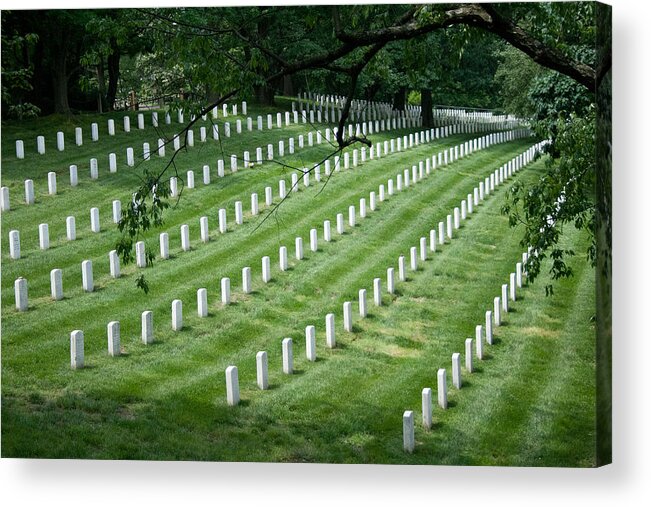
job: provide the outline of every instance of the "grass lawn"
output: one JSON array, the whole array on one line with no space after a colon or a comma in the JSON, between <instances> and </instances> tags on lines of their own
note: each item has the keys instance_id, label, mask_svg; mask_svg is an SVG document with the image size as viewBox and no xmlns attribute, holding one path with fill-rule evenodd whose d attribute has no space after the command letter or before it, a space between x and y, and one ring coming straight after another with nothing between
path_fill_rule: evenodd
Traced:
<instances>
[{"instance_id":1,"label":"grass lawn","mask_svg":"<svg viewBox=\"0 0 651 507\"><path fill-rule=\"evenodd\" d=\"M169 232L171 257L144 270L151 289L146 296L133 283L141 269L123 265L121 279L110 278L108 255L120 235L111 222L111 200L120 199L124 206L137 185L139 168L126 168L125 149L131 145L138 154L144 141L155 147L157 135L151 127L139 132L134 117L131 132L106 136L106 116L83 118L85 144L74 147L74 123L61 119L2 126L2 185L10 188L12 210L2 214L2 457L68 458L552 466L594 466L595 437L594 271L582 257L573 260L574 278L555 282L555 296L545 297L545 277L522 289L506 316L472 375L463 370L462 390L451 387L451 354L462 350L520 259L520 233L499 212L508 186L515 180L534 181L544 168L542 159L529 165L484 200L455 233L454 240L441 246L402 283L397 279L398 256L408 254L486 176L534 143L534 139L521 139L492 147L433 171L426 179L388 198L350 229L347 210L387 181L424 158L481 134L459 134L366 162L355 169L336 173L325 186L314 183L291 197L261 225L272 210L264 206L264 187L272 186L276 204L280 177L290 181L291 169L272 163L230 174L227 157L260 147L284 139L309 132L308 124L244 134L219 142L198 143L179 157L180 174L194 169L197 188L184 190L179 203L166 212L164 228L147 233L143 239L157 253L159 232ZM420 427L422 388L431 386L435 403L437 368L447 368L449 409L434 408L434 427L428 432ZM74 328L85 332L86 369L70 370L69 336ZM237 364L242 402L235 408L226 405L224 369ZM416 450L408 455L402 449L402 411L415 410ZM320 161L329 151L325 145L310 147L282 160L299 167ZM13 283L21 275L28 279L30 309L19 314L14 308ZM106 325L120 320L123 355L114 358L107 355ZM268 352L270 390L257 389L255 355L260 349ZM155 342L147 347L140 342L140 314L153 310ZM293 337L294 375L281 373L281 340ZM84 293L81 287L81 261L93 260L96 292ZM63 269L64 300L50 300L50 269ZM305 326L316 325L317 362L305 359ZM561 241L578 252L586 251L588 238L568 228ZM337 348L325 348L325 314L336 315ZM183 300L184 326L179 333L171 330L171 301ZM9 258L8 233L20 230L22 259ZM197 317L196 290L208 288L209 317ZM220 278L231 278L232 305L220 305ZM35 180L36 204L22 204L24 179ZM50 250L38 250L39 223L50 224ZM245 295L241 289L241 268L251 266L254 291ZM353 301L353 332L343 330L342 304ZM271 256L272 280L268 285L261 281L261 256ZM373 306L373 278L383 278L383 306ZM90 233L89 208L99 207L102 232ZM76 216L77 241L66 241L65 217ZM57 171L59 195L47 196L47 172ZM192 250L181 251L180 225L189 224ZM368 317L358 317L357 293L367 289ZM218 208L227 208L229 231L221 235L217 227ZM200 243L199 217L208 216L211 241ZM283 244L289 251L289 271L278 270L278 249ZM386 268L396 268L396 293L386 294ZM99 159L100 178L90 182L87 161L93 156ZM373 134L373 143L418 130L410 129ZM79 187L68 186L68 165L79 165ZM36 138L41 133L48 139L47 156L35 154ZM250 193L259 193L261 215L250 216ZM234 202L243 201L244 225L234 225ZM56 152L55 131L65 130L67 151ZM303 237L305 259L294 259L294 238ZM95 119L100 125L100 141L91 144L89 124ZM26 158L15 160L14 141L25 139ZM309 229L319 230L319 251L309 250ZM200 170L205 163L211 166L212 183L204 187ZM118 173L108 174L109 152L118 153ZM322 226L325 219L332 223L332 242L323 242ZM336 235L336 213L346 216L346 233ZM227 177L217 178L216 159L225 158ZM251 116L265 115L249 106ZM149 164L163 166L157 156Z\"/></svg>"}]
</instances>

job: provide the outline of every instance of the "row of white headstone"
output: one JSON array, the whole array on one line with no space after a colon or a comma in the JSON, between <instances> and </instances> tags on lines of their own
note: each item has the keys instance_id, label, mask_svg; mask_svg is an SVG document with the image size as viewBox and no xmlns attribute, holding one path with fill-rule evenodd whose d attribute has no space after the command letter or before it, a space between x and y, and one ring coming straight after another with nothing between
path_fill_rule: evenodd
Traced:
<instances>
[{"instance_id":1,"label":"row of white headstone","mask_svg":"<svg viewBox=\"0 0 651 507\"><path fill-rule=\"evenodd\" d=\"M64 132L60 131L56 133L57 143L57 151L65 151L65 136ZM38 154L45 154L46 145L45 136L37 136L37 140L36 145ZM83 127L75 127L75 146L83 146ZM23 140L16 140L16 157L24 160L25 152ZM98 123L91 123L91 140L94 142L99 140L99 127ZM107 119L107 132L109 136L114 136L116 132L116 126L115 119ZM138 113L136 117L137 126L140 131L146 129L144 113ZM128 134L131 130L131 116L125 115L122 120L123 127L123 131ZM154 110L151 114L151 124L154 128L159 126L159 112ZM177 113L178 122L184 124L184 114L181 108ZM171 112L165 112L165 124L171 124ZM247 104L244 100L242 103L242 114L246 116L247 112ZM223 104L223 116L228 117L228 103ZM217 119L219 110L217 107L213 109L213 117ZM233 115L237 116L237 104L232 104ZM205 121L208 117L205 115L201 118Z\"/></svg>"},{"instance_id":2,"label":"row of white headstone","mask_svg":"<svg viewBox=\"0 0 651 507\"><path fill-rule=\"evenodd\" d=\"M305 110L301 108L300 112L293 109L293 124L299 124L299 115L304 123L323 123L321 111ZM15 150L17 159L24 159L25 153L24 140L15 140ZM46 141L45 136L37 136L36 143L36 153L43 155L46 151ZM65 151L65 133L60 131L56 133L57 151ZM75 127L75 146L83 146L83 127ZM116 132L116 119L107 119L107 132L109 136L114 136ZM99 123L91 123L91 138L93 142L99 141ZM122 120L123 132L127 133L131 132L131 116L125 115ZM138 130L146 129L144 113L138 113L136 119ZM151 114L151 125L156 129L159 125L159 112L154 110ZM276 125L279 129L283 124L283 112L276 112ZM180 125L185 123L183 109L178 109L177 114L177 120ZM253 131L253 117L246 117L247 131ZM236 127L238 135L243 131L242 120L237 118ZM228 117L228 104L224 103L222 107L222 118ZM290 112L286 111L284 115L286 127L291 123ZM273 127L272 114L267 114L267 121L268 130ZM211 112L214 119L218 118L220 109L217 105ZM258 130L263 130L262 116L257 116L257 123ZM238 104L232 104L232 116L238 116ZM165 112L165 124L171 124L171 112ZM227 121L224 125L226 137L230 137L230 125ZM242 101L242 115L247 116L247 102ZM205 140L205 127L201 127L202 135L200 139ZM416 124L415 118L409 118L411 126ZM201 117L206 122L207 114ZM333 115L332 122L336 121ZM196 119L192 115L191 120ZM324 122L328 123L327 117Z\"/></svg>"},{"instance_id":3,"label":"row of white headstone","mask_svg":"<svg viewBox=\"0 0 651 507\"><path fill-rule=\"evenodd\" d=\"M509 308L509 300L516 302L516 287L522 287L523 268L527 262L530 250L522 254L522 262L516 263L516 272L510 274L509 284L503 284L501 288L501 296L493 298L493 309L485 312L484 324L475 325L475 339L469 337L465 341L465 368L467 373L473 373L473 342L477 359L482 360L484 356L483 351L483 342L489 345L493 345L494 331L494 326L500 326L503 318L502 313L507 313ZM531 147L522 154L514 158L490 176L499 184L530 162L547 142L543 141ZM415 447L414 426L414 411L408 410L403 413L403 447L406 452L413 452ZM422 392L422 411L423 427L428 430L432 428L432 415L431 388L424 388ZM447 409L447 391L446 370L442 368L437 371L438 405L443 409ZM459 353L453 353L452 358L452 376L453 384L457 389L461 389L461 359ZM479 191L485 185L490 192L494 188L487 183L488 178L475 187L473 195L479 195L483 201L483 193ZM442 228L443 222L439 222L439 234ZM448 225L450 222L450 215L448 215ZM468 197L470 203L471 193Z\"/></svg>"},{"instance_id":4,"label":"row of white headstone","mask_svg":"<svg viewBox=\"0 0 651 507\"><path fill-rule=\"evenodd\" d=\"M501 296L496 296L493 301L493 310L485 311L485 328L480 324L475 327L475 335L474 344L475 354L478 360L483 360L483 341L492 346L494 337L493 326L500 327L503 320L503 315L509 312L509 301L516 302L516 287L522 287L522 277L526 275L526 264L531 251L531 246L527 252L522 252L522 262L516 263L516 272L510 274L509 284L503 284L501 288ZM413 411L408 410L403 413L403 447L406 452L413 452L415 447L414 426L414 418ZM422 393L422 425L425 430L430 430L432 426L432 395L431 388L423 388ZM437 370L437 388L438 406L442 409L447 409L447 384L446 371L443 367ZM461 353L452 353L452 384L457 389L461 389L462 384L461 367ZM468 374L473 373L473 339L468 337L465 341L465 369Z\"/></svg>"}]
</instances>

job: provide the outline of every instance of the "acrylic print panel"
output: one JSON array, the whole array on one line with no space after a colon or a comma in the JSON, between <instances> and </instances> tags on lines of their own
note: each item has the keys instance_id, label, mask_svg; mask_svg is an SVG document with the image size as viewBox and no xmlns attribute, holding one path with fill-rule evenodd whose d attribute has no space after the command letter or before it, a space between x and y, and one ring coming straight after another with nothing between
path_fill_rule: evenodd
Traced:
<instances>
[{"instance_id":1,"label":"acrylic print panel","mask_svg":"<svg viewBox=\"0 0 651 507\"><path fill-rule=\"evenodd\" d=\"M12 28L3 49L3 84L8 90L2 130L2 251L2 457L577 467L593 467L610 462L610 7L590 2L567 3L292 6L267 8L12 11L3 13L3 26ZM53 54L62 51L76 72L62 80ZM68 34L63 48L53 44L62 33Z\"/></svg>"}]
</instances>

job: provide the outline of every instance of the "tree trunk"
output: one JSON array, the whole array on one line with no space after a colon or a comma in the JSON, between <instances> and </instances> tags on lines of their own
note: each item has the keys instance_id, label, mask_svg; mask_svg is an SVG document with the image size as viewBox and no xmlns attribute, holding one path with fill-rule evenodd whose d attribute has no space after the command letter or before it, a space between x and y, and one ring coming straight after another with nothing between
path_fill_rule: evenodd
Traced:
<instances>
[{"instance_id":1,"label":"tree trunk","mask_svg":"<svg viewBox=\"0 0 651 507\"><path fill-rule=\"evenodd\" d=\"M290 96L288 97L294 96L294 89L293 85L292 76L290 75L285 75L283 78L283 95L286 96Z\"/></svg>"},{"instance_id":2,"label":"tree trunk","mask_svg":"<svg viewBox=\"0 0 651 507\"><path fill-rule=\"evenodd\" d=\"M394 95L393 104L393 109L401 111L405 110L406 96L406 91L407 91L406 87L402 86L398 90Z\"/></svg>"},{"instance_id":3,"label":"tree trunk","mask_svg":"<svg viewBox=\"0 0 651 507\"><path fill-rule=\"evenodd\" d=\"M432 97L432 89L425 88L421 90L421 105L422 127L433 127Z\"/></svg>"},{"instance_id":4,"label":"tree trunk","mask_svg":"<svg viewBox=\"0 0 651 507\"><path fill-rule=\"evenodd\" d=\"M61 51L56 56L52 74L53 86L54 112L61 114L70 114L70 108L68 98L68 79L66 63L66 56L65 51Z\"/></svg>"},{"instance_id":5,"label":"tree trunk","mask_svg":"<svg viewBox=\"0 0 651 507\"><path fill-rule=\"evenodd\" d=\"M268 85L255 85L254 89L256 100L259 104L271 106L275 105L274 96L274 91L272 87Z\"/></svg>"},{"instance_id":6,"label":"tree trunk","mask_svg":"<svg viewBox=\"0 0 651 507\"><path fill-rule=\"evenodd\" d=\"M109 78L106 96L106 104L108 110L113 110L116 98L120 71L119 72L120 58L120 50L115 39L113 37L110 42L112 52L108 56L107 64L108 62L108 72Z\"/></svg>"},{"instance_id":7,"label":"tree trunk","mask_svg":"<svg viewBox=\"0 0 651 507\"><path fill-rule=\"evenodd\" d=\"M103 113L106 109L106 84L103 59L100 59L99 63L96 67L97 78L98 82L98 112Z\"/></svg>"}]
</instances>

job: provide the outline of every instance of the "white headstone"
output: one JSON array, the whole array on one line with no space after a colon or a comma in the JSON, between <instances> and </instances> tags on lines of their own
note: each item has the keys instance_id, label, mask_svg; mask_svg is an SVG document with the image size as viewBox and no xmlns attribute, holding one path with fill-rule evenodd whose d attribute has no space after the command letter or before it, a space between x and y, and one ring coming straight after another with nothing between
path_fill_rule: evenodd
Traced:
<instances>
[{"instance_id":1,"label":"white headstone","mask_svg":"<svg viewBox=\"0 0 651 507\"><path fill-rule=\"evenodd\" d=\"M108 323L107 328L108 347L108 351L109 355L114 357L120 355L120 325L118 321L113 321Z\"/></svg>"},{"instance_id":2,"label":"white headstone","mask_svg":"<svg viewBox=\"0 0 651 507\"><path fill-rule=\"evenodd\" d=\"M408 410L403 413L403 447L406 452L413 453L415 445L414 434L414 420L413 411Z\"/></svg>"},{"instance_id":3,"label":"white headstone","mask_svg":"<svg viewBox=\"0 0 651 507\"><path fill-rule=\"evenodd\" d=\"M516 301L516 282L515 277L516 277L515 273L511 273L510 276L509 280L510 298L511 301Z\"/></svg>"},{"instance_id":4,"label":"white headstone","mask_svg":"<svg viewBox=\"0 0 651 507\"><path fill-rule=\"evenodd\" d=\"M16 149L16 157L19 159L24 159L24 144L22 140L17 140L15 145Z\"/></svg>"},{"instance_id":5,"label":"white headstone","mask_svg":"<svg viewBox=\"0 0 651 507\"><path fill-rule=\"evenodd\" d=\"M73 330L70 335L70 343L71 365L71 369L80 369L84 367L84 338L83 331L79 330Z\"/></svg>"},{"instance_id":6,"label":"white headstone","mask_svg":"<svg viewBox=\"0 0 651 507\"><path fill-rule=\"evenodd\" d=\"M242 289L245 294L249 294L250 293L252 289L251 282L251 268L249 267L244 267L242 270Z\"/></svg>"},{"instance_id":7,"label":"white headstone","mask_svg":"<svg viewBox=\"0 0 651 507\"><path fill-rule=\"evenodd\" d=\"M160 249L160 255L162 259L168 259L169 257L169 237L168 233L161 233L159 237Z\"/></svg>"},{"instance_id":8,"label":"white headstone","mask_svg":"<svg viewBox=\"0 0 651 507\"><path fill-rule=\"evenodd\" d=\"M18 311L27 311L28 307L28 289L27 280L24 278L20 277L15 280L14 288L15 292L15 306Z\"/></svg>"},{"instance_id":9,"label":"white headstone","mask_svg":"<svg viewBox=\"0 0 651 507\"><path fill-rule=\"evenodd\" d=\"M336 223L337 233L341 235L342 234L344 233L344 219L343 214L339 213L336 218Z\"/></svg>"},{"instance_id":10,"label":"white headstone","mask_svg":"<svg viewBox=\"0 0 651 507\"><path fill-rule=\"evenodd\" d=\"M183 324L182 301L177 299L172 301L172 330L177 331L182 330Z\"/></svg>"},{"instance_id":11,"label":"white headstone","mask_svg":"<svg viewBox=\"0 0 651 507\"><path fill-rule=\"evenodd\" d=\"M326 346L329 348L334 348L336 344L335 325L335 315L331 313L326 315Z\"/></svg>"},{"instance_id":12,"label":"white headstone","mask_svg":"<svg viewBox=\"0 0 651 507\"><path fill-rule=\"evenodd\" d=\"M231 299L230 292L230 278L224 276L221 280L221 299L222 305L226 306L226 305L230 304Z\"/></svg>"},{"instance_id":13,"label":"white headstone","mask_svg":"<svg viewBox=\"0 0 651 507\"><path fill-rule=\"evenodd\" d=\"M256 360L257 382L258 387L262 390L268 389L268 359L266 351L259 351L256 355Z\"/></svg>"},{"instance_id":14,"label":"white headstone","mask_svg":"<svg viewBox=\"0 0 651 507\"><path fill-rule=\"evenodd\" d=\"M431 388L422 388L422 417L423 427L427 429L431 429L432 425L432 392Z\"/></svg>"},{"instance_id":15,"label":"white headstone","mask_svg":"<svg viewBox=\"0 0 651 507\"><path fill-rule=\"evenodd\" d=\"M56 173L54 172L48 172L48 193L51 195L55 195L57 192L57 188Z\"/></svg>"},{"instance_id":16,"label":"white headstone","mask_svg":"<svg viewBox=\"0 0 651 507\"><path fill-rule=\"evenodd\" d=\"M75 217L73 216L68 216L66 219L66 231L67 239L70 241L74 241L76 238L76 226Z\"/></svg>"},{"instance_id":17,"label":"white headstone","mask_svg":"<svg viewBox=\"0 0 651 507\"><path fill-rule=\"evenodd\" d=\"M10 258L15 260L20 259L21 255L20 246L20 236L19 231L15 230L11 230L9 233L10 255Z\"/></svg>"},{"instance_id":18,"label":"white headstone","mask_svg":"<svg viewBox=\"0 0 651 507\"><path fill-rule=\"evenodd\" d=\"M476 354L478 359L483 359L483 350L482 331L482 327L481 325L477 325L475 329L475 338Z\"/></svg>"},{"instance_id":19,"label":"white headstone","mask_svg":"<svg viewBox=\"0 0 651 507\"><path fill-rule=\"evenodd\" d=\"M295 242L295 256L297 260L302 260L303 258L303 241L301 237L296 237Z\"/></svg>"},{"instance_id":20,"label":"white headstone","mask_svg":"<svg viewBox=\"0 0 651 507\"><path fill-rule=\"evenodd\" d=\"M64 151L65 147L64 137L64 133L62 132L57 132L57 147L58 151Z\"/></svg>"},{"instance_id":21,"label":"white headstone","mask_svg":"<svg viewBox=\"0 0 651 507\"><path fill-rule=\"evenodd\" d=\"M324 234L324 241L329 242L331 241L331 225L329 220L325 220L323 224Z\"/></svg>"},{"instance_id":22,"label":"white headstone","mask_svg":"<svg viewBox=\"0 0 651 507\"><path fill-rule=\"evenodd\" d=\"M501 287L501 294L502 310L505 314L508 313L508 284L503 284Z\"/></svg>"},{"instance_id":23,"label":"white headstone","mask_svg":"<svg viewBox=\"0 0 651 507\"><path fill-rule=\"evenodd\" d=\"M465 341L465 365L467 373L472 373L473 369L472 351L473 339L468 337Z\"/></svg>"},{"instance_id":24,"label":"white headstone","mask_svg":"<svg viewBox=\"0 0 651 507\"><path fill-rule=\"evenodd\" d=\"M343 302L343 312L344 330L348 332L352 332L352 302Z\"/></svg>"},{"instance_id":25,"label":"white headstone","mask_svg":"<svg viewBox=\"0 0 651 507\"><path fill-rule=\"evenodd\" d=\"M316 361L316 345L315 326L311 325L308 325L305 330L306 342L306 356L308 360L313 362Z\"/></svg>"},{"instance_id":26,"label":"white headstone","mask_svg":"<svg viewBox=\"0 0 651 507\"><path fill-rule=\"evenodd\" d=\"M49 229L48 224L42 223L44 224L39 224L38 228L39 232L39 246L41 250L45 250L49 249Z\"/></svg>"},{"instance_id":27,"label":"white headstone","mask_svg":"<svg viewBox=\"0 0 651 507\"><path fill-rule=\"evenodd\" d=\"M189 227L187 224L183 224L180 229L181 235L181 242L182 250L184 251L188 251L190 250Z\"/></svg>"},{"instance_id":28,"label":"white headstone","mask_svg":"<svg viewBox=\"0 0 651 507\"><path fill-rule=\"evenodd\" d=\"M226 379L227 403L230 406L235 406L239 404L240 398L239 387L238 374L238 370L236 366L228 366L225 371Z\"/></svg>"},{"instance_id":29,"label":"white headstone","mask_svg":"<svg viewBox=\"0 0 651 507\"><path fill-rule=\"evenodd\" d=\"M493 335L492 330L493 318L492 311L486 311L485 316L485 328L486 342L490 345L492 345L493 341Z\"/></svg>"},{"instance_id":30,"label":"white headstone","mask_svg":"<svg viewBox=\"0 0 651 507\"><path fill-rule=\"evenodd\" d=\"M446 371L443 367L437 370L437 391L438 403L439 407L443 409L447 409L447 390Z\"/></svg>"},{"instance_id":31,"label":"white headstone","mask_svg":"<svg viewBox=\"0 0 651 507\"><path fill-rule=\"evenodd\" d=\"M291 338L284 338L282 341L282 353L283 369L283 373L288 374L293 374L293 343Z\"/></svg>"},{"instance_id":32,"label":"white headstone","mask_svg":"<svg viewBox=\"0 0 651 507\"><path fill-rule=\"evenodd\" d=\"M94 288L93 276L92 265L92 260L86 260L81 263L82 273L82 286L84 291L89 292L93 292Z\"/></svg>"},{"instance_id":33,"label":"white headstone","mask_svg":"<svg viewBox=\"0 0 651 507\"><path fill-rule=\"evenodd\" d=\"M222 208L218 210L218 214L219 230L222 234L227 232L227 226L226 209ZM236 209L237 211L237 207L236 205Z\"/></svg>"},{"instance_id":34,"label":"white headstone","mask_svg":"<svg viewBox=\"0 0 651 507\"><path fill-rule=\"evenodd\" d=\"M364 289L360 289L358 295L359 307L359 311L360 317L365 318L367 315L367 311L366 290Z\"/></svg>"},{"instance_id":35,"label":"white headstone","mask_svg":"<svg viewBox=\"0 0 651 507\"><path fill-rule=\"evenodd\" d=\"M355 207L353 206L349 206L349 215L348 213L349 219L349 225L351 228L355 227Z\"/></svg>"},{"instance_id":36,"label":"white headstone","mask_svg":"<svg viewBox=\"0 0 651 507\"><path fill-rule=\"evenodd\" d=\"M29 179L28 179L24 181L25 191L25 202L29 205L34 203L34 191L33 180Z\"/></svg>"},{"instance_id":37,"label":"white headstone","mask_svg":"<svg viewBox=\"0 0 651 507\"><path fill-rule=\"evenodd\" d=\"M461 375L461 359L459 353L452 353L452 380L453 384L456 389L460 389L462 384Z\"/></svg>"},{"instance_id":38,"label":"white headstone","mask_svg":"<svg viewBox=\"0 0 651 507\"><path fill-rule=\"evenodd\" d=\"M266 187L265 188L265 204L268 208L269 207L273 205L273 200L272 187L268 186Z\"/></svg>"},{"instance_id":39,"label":"white headstone","mask_svg":"<svg viewBox=\"0 0 651 507\"><path fill-rule=\"evenodd\" d=\"M45 140L44 136L37 136L37 152L42 155L45 154Z\"/></svg>"},{"instance_id":40,"label":"white headstone","mask_svg":"<svg viewBox=\"0 0 651 507\"><path fill-rule=\"evenodd\" d=\"M119 258L116 250L111 250L109 253L109 257L110 273L113 278L120 278L120 269Z\"/></svg>"},{"instance_id":41,"label":"white headstone","mask_svg":"<svg viewBox=\"0 0 651 507\"><path fill-rule=\"evenodd\" d=\"M270 258L268 256L264 256L263 258L262 256L262 279L264 283L268 283L271 279L271 277Z\"/></svg>"},{"instance_id":42,"label":"white headstone","mask_svg":"<svg viewBox=\"0 0 651 507\"><path fill-rule=\"evenodd\" d=\"M501 324L501 316L500 312L501 306L500 301L500 297L495 297L494 299L493 312L493 321L496 326L500 326Z\"/></svg>"},{"instance_id":43,"label":"white headstone","mask_svg":"<svg viewBox=\"0 0 651 507\"><path fill-rule=\"evenodd\" d=\"M243 206L241 201L236 201L234 205L235 211L235 221L237 225L242 225L243 223Z\"/></svg>"},{"instance_id":44,"label":"white headstone","mask_svg":"<svg viewBox=\"0 0 651 507\"><path fill-rule=\"evenodd\" d=\"M91 231L95 233L99 233L100 232L99 209L95 207L93 207L90 211L90 215Z\"/></svg>"},{"instance_id":45,"label":"white headstone","mask_svg":"<svg viewBox=\"0 0 651 507\"><path fill-rule=\"evenodd\" d=\"M141 339L144 344L149 344L153 342L153 313L150 311L144 311L141 315Z\"/></svg>"},{"instance_id":46,"label":"white headstone","mask_svg":"<svg viewBox=\"0 0 651 507\"><path fill-rule=\"evenodd\" d=\"M0 208L1 208L3 212L11 210L10 209L9 187L3 186L0 191Z\"/></svg>"},{"instance_id":47,"label":"white headstone","mask_svg":"<svg viewBox=\"0 0 651 507\"><path fill-rule=\"evenodd\" d=\"M287 247L283 246L279 246L279 267L281 271L287 271L288 267L288 260Z\"/></svg>"}]
</instances>

